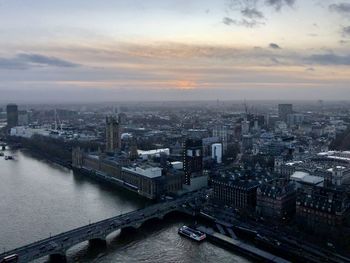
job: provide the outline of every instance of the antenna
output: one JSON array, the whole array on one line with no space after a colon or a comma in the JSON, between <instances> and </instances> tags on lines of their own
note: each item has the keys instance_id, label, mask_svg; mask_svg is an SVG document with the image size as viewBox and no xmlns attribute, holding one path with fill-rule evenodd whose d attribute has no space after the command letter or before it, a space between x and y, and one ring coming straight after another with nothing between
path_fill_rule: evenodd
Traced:
<instances>
[{"instance_id":1,"label":"antenna","mask_svg":"<svg viewBox=\"0 0 350 263\"><path fill-rule=\"evenodd\" d=\"M57 128L57 111L55 107L54 113L55 127L54 129L56 132Z\"/></svg>"},{"instance_id":2,"label":"antenna","mask_svg":"<svg viewBox=\"0 0 350 263\"><path fill-rule=\"evenodd\" d=\"M62 128L63 124L60 120L59 115L57 112L57 111L56 107L54 112L55 114L55 131L59 130L58 129L58 125L60 127L60 131L62 131Z\"/></svg>"},{"instance_id":3,"label":"antenna","mask_svg":"<svg viewBox=\"0 0 350 263\"><path fill-rule=\"evenodd\" d=\"M246 101L246 99L244 99L244 103L243 104L245 112L245 113L247 119L248 113L248 109Z\"/></svg>"}]
</instances>

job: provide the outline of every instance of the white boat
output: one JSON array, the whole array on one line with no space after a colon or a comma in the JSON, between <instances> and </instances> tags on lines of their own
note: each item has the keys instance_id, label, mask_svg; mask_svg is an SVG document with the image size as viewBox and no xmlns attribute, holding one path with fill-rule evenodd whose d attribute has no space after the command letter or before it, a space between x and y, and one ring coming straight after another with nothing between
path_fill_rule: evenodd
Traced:
<instances>
[{"instance_id":1,"label":"white boat","mask_svg":"<svg viewBox=\"0 0 350 263\"><path fill-rule=\"evenodd\" d=\"M185 225L181 227L180 227L178 231L179 234L194 240L198 242L199 242L205 239L206 238L206 234L202 232L192 228Z\"/></svg>"}]
</instances>

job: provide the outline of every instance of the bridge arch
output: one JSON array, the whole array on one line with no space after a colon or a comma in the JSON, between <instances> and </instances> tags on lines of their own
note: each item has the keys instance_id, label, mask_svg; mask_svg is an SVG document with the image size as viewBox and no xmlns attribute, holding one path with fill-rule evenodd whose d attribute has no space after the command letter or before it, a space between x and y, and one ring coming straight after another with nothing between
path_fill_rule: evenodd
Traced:
<instances>
[{"instance_id":1,"label":"bridge arch","mask_svg":"<svg viewBox=\"0 0 350 263\"><path fill-rule=\"evenodd\" d=\"M106 238L93 238L89 240L89 244L90 246L99 247L106 247L107 245L107 243Z\"/></svg>"},{"instance_id":2,"label":"bridge arch","mask_svg":"<svg viewBox=\"0 0 350 263\"><path fill-rule=\"evenodd\" d=\"M65 254L59 253L53 253L55 254L50 254L49 257L49 262L52 263L65 263L67 262L67 258Z\"/></svg>"}]
</instances>

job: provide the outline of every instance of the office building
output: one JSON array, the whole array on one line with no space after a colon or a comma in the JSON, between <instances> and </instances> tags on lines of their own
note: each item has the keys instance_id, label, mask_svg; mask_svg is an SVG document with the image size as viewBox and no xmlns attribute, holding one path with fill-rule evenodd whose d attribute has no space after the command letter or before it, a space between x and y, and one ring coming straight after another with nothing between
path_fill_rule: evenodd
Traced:
<instances>
[{"instance_id":1,"label":"office building","mask_svg":"<svg viewBox=\"0 0 350 263\"><path fill-rule=\"evenodd\" d=\"M7 107L7 127L10 128L14 127L18 125L18 106L15 104L8 104Z\"/></svg>"},{"instance_id":2,"label":"office building","mask_svg":"<svg viewBox=\"0 0 350 263\"><path fill-rule=\"evenodd\" d=\"M220 143L214 143L216 144L212 144L212 159L217 163L222 163L222 144Z\"/></svg>"},{"instance_id":3,"label":"office building","mask_svg":"<svg viewBox=\"0 0 350 263\"><path fill-rule=\"evenodd\" d=\"M213 133L213 137L218 137L220 140L222 144L223 152L224 154L227 150L228 142L228 127L226 126L216 126L213 130L212 135Z\"/></svg>"}]
</instances>

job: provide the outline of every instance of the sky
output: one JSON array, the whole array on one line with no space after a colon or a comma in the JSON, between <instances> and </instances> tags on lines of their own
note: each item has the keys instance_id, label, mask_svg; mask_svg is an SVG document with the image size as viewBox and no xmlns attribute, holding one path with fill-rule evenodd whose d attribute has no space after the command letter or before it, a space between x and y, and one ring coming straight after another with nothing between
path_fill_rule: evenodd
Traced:
<instances>
[{"instance_id":1,"label":"sky","mask_svg":"<svg viewBox=\"0 0 350 263\"><path fill-rule=\"evenodd\" d=\"M266 99L341 100L350 100L350 0L154 0L59 0L0 0L0 101L17 102L70 102L198 100L262 100Z\"/></svg>"}]
</instances>

